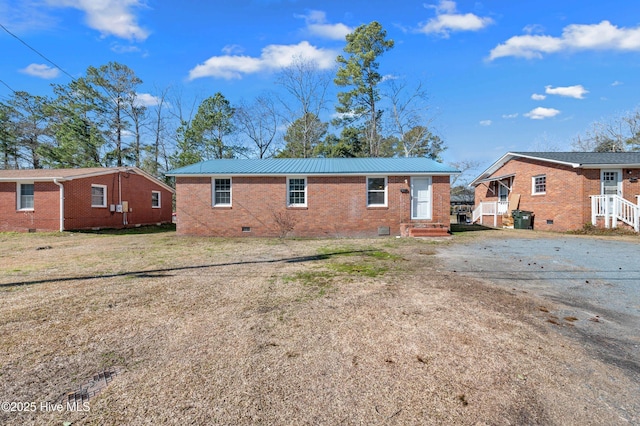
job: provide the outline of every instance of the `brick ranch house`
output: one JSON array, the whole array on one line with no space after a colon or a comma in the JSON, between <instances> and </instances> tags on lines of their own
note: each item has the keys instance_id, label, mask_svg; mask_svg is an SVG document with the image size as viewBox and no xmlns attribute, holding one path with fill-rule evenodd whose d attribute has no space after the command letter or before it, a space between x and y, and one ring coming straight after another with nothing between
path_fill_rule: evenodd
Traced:
<instances>
[{"instance_id":1,"label":"brick ranch house","mask_svg":"<svg viewBox=\"0 0 640 426\"><path fill-rule=\"evenodd\" d=\"M140 225L167 223L172 221L172 201L173 189L147 173L135 167L119 167L115 168L43 169L19 170L0 170L0 231L58 231L103 228L121 228Z\"/></svg>"},{"instance_id":2,"label":"brick ranch house","mask_svg":"<svg viewBox=\"0 0 640 426\"><path fill-rule=\"evenodd\" d=\"M514 209L534 212L534 229L554 231L563 231L579 229L587 223L602 227L627 226L639 232L640 196L640 152L510 152L504 155L469 184L475 188L475 208L472 221L486 225L500 227Z\"/></svg>"},{"instance_id":3,"label":"brick ranch house","mask_svg":"<svg viewBox=\"0 0 640 426\"><path fill-rule=\"evenodd\" d=\"M171 171L166 175L176 177L177 233L182 234L216 236L254 236L267 237L288 235L309 237L330 236L429 235L448 235L450 176L459 172L427 158L346 158L332 159L314 158L305 159L210 160Z\"/></svg>"}]
</instances>

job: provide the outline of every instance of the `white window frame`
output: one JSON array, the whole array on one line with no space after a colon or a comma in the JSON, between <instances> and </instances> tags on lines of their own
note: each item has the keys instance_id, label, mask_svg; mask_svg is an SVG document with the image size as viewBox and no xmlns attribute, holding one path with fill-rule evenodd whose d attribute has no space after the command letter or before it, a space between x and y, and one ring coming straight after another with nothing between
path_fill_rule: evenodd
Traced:
<instances>
[{"instance_id":1,"label":"white window frame","mask_svg":"<svg viewBox=\"0 0 640 426\"><path fill-rule=\"evenodd\" d=\"M546 194L546 190L547 183L546 178L546 174L540 174L542 175L537 175L532 177L532 195L542 195ZM538 178L544 178L545 180L544 184L545 188L545 190L543 191L536 191L536 179L540 179Z\"/></svg>"},{"instance_id":2,"label":"white window frame","mask_svg":"<svg viewBox=\"0 0 640 426\"><path fill-rule=\"evenodd\" d=\"M162 203L161 198L161 191L158 191L152 190L152 196L151 200L152 208L161 208ZM157 194L157 205L154 205L154 194Z\"/></svg>"},{"instance_id":3,"label":"white window frame","mask_svg":"<svg viewBox=\"0 0 640 426\"><path fill-rule=\"evenodd\" d=\"M287 195L287 207L307 207L308 199L307 189L308 183L307 177L297 176L287 177L286 187ZM304 197L304 203L292 203L291 199L290 180L304 180L304 187L303 191Z\"/></svg>"},{"instance_id":4,"label":"white window frame","mask_svg":"<svg viewBox=\"0 0 640 426\"><path fill-rule=\"evenodd\" d=\"M366 176L366 199L367 207L388 207L388 176ZM384 204L369 204L369 192L382 192L378 190L369 190L369 179L379 179L384 178L384 190L382 191L384 194Z\"/></svg>"},{"instance_id":5,"label":"white window frame","mask_svg":"<svg viewBox=\"0 0 640 426\"><path fill-rule=\"evenodd\" d=\"M35 207L35 183L31 181L27 181L23 182L18 182L16 188L17 202L16 207L17 205L17 210L28 211L33 211ZM22 196L22 189L23 185L33 185L34 187L33 196L32 194L33 199L32 201L33 207L23 207Z\"/></svg>"},{"instance_id":6,"label":"white window frame","mask_svg":"<svg viewBox=\"0 0 640 426\"><path fill-rule=\"evenodd\" d=\"M93 184L91 186L91 207L94 208L106 208L107 206L107 185ZM94 204L93 197L93 189L95 188L100 188L103 190L102 203L103 204Z\"/></svg>"},{"instance_id":7,"label":"white window frame","mask_svg":"<svg viewBox=\"0 0 640 426\"><path fill-rule=\"evenodd\" d=\"M218 176L216 177L212 177L212 207L232 207L233 195L233 179L228 176ZM216 180L229 180L229 203L216 203Z\"/></svg>"}]
</instances>

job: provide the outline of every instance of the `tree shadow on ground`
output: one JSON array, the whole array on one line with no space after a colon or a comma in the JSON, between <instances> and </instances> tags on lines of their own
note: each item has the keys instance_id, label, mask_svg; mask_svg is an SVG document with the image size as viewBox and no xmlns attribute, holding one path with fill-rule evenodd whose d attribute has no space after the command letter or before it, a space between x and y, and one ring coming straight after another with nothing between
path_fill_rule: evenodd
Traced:
<instances>
[{"instance_id":1,"label":"tree shadow on ground","mask_svg":"<svg viewBox=\"0 0 640 426\"><path fill-rule=\"evenodd\" d=\"M373 250L353 250L351 251L341 251L330 253L326 253L315 255L276 259L256 260L251 260L213 264L187 266L171 268L163 268L138 271L131 271L107 274L91 275L72 277L60 277L18 282L0 284L0 288L18 287L22 286L49 283L78 281L119 277L147 278L172 276L171 272L192 270L251 264L293 263L308 262L327 259L338 256L347 256L355 254L362 254L375 251Z\"/></svg>"},{"instance_id":2,"label":"tree shadow on ground","mask_svg":"<svg viewBox=\"0 0 640 426\"><path fill-rule=\"evenodd\" d=\"M495 228L487 227L482 225L476 224L451 224L450 227L452 233L470 232L481 231L489 231L496 230Z\"/></svg>"}]
</instances>

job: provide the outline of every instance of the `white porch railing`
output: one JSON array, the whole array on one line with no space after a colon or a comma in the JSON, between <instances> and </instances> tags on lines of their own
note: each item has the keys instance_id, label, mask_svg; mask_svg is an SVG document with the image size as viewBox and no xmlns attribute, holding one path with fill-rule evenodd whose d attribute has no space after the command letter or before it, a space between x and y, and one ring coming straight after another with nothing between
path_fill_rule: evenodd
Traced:
<instances>
[{"instance_id":1,"label":"white porch railing","mask_svg":"<svg viewBox=\"0 0 640 426\"><path fill-rule=\"evenodd\" d=\"M595 195L591 197L591 220L592 224L596 224L598 217L603 217L605 228L616 228L618 220L634 228L635 232L640 232L640 198L637 205L617 195Z\"/></svg>"},{"instance_id":2,"label":"white porch railing","mask_svg":"<svg viewBox=\"0 0 640 426\"><path fill-rule=\"evenodd\" d=\"M496 201L492 202L482 202L473 210L472 217L472 223L474 223L481 219L484 216L493 216L493 226L496 227L497 225L497 217L507 212L508 208L508 201Z\"/></svg>"}]
</instances>

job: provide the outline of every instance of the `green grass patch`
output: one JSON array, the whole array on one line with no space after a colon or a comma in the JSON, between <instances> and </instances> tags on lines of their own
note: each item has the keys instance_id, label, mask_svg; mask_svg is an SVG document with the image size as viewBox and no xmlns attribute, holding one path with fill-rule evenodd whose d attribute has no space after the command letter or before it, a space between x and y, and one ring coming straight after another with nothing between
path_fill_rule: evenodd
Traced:
<instances>
[{"instance_id":1,"label":"green grass patch","mask_svg":"<svg viewBox=\"0 0 640 426\"><path fill-rule=\"evenodd\" d=\"M402 260L402 257L373 247L341 247L337 248L331 247L324 247L317 250L321 256L328 258L342 256L359 256L370 257L381 260Z\"/></svg>"},{"instance_id":2,"label":"green grass patch","mask_svg":"<svg viewBox=\"0 0 640 426\"><path fill-rule=\"evenodd\" d=\"M312 298L325 296L328 293L333 290L333 278L337 275L333 272L324 270L315 270L311 271L301 271L291 275L287 275L282 278L284 283L293 282L298 282L312 291Z\"/></svg>"},{"instance_id":3,"label":"green grass patch","mask_svg":"<svg viewBox=\"0 0 640 426\"><path fill-rule=\"evenodd\" d=\"M387 266L368 262L358 262L354 263L332 263L327 266L331 269L341 273L352 275L371 277L376 277L385 273L390 269Z\"/></svg>"},{"instance_id":4,"label":"green grass patch","mask_svg":"<svg viewBox=\"0 0 640 426\"><path fill-rule=\"evenodd\" d=\"M311 271L301 271L296 273L292 275L287 275L282 278L285 283L290 282L299 282L304 285L311 286L323 286L331 283L331 279L336 275L330 271L316 270Z\"/></svg>"}]
</instances>

